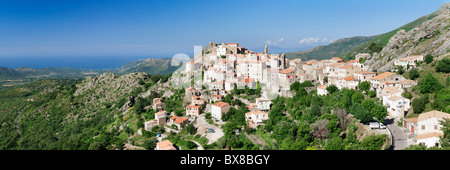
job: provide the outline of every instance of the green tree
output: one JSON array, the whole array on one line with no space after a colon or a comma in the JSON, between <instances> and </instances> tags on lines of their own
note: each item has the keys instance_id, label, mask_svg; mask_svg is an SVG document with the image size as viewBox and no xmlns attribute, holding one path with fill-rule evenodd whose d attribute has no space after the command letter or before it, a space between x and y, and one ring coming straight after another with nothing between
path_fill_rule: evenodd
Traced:
<instances>
[{"instance_id":1,"label":"green tree","mask_svg":"<svg viewBox=\"0 0 450 170\"><path fill-rule=\"evenodd\" d=\"M367 93L368 93L368 89L369 90L371 86L370 82L366 81L364 81L358 84L358 89Z\"/></svg>"},{"instance_id":2,"label":"green tree","mask_svg":"<svg viewBox=\"0 0 450 170\"><path fill-rule=\"evenodd\" d=\"M375 105L371 110L371 115L376 118L381 122L384 122L384 119L387 115L387 111L386 107L380 104L375 104Z\"/></svg>"},{"instance_id":3,"label":"green tree","mask_svg":"<svg viewBox=\"0 0 450 170\"><path fill-rule=\"evenodd\" d=\"M420 77L420 75L418 69L414 68L410 70L409 73L409 78L413 80L414 80Z\"/></svg>"},{"instance_id":4,"label":"green tree","mask_svg":"<svg viewBox=\"0 0 450 170\"><path fill-rule=\"evenodd\" d=\"M196 133L197 132L197 128L195 128L193 124L189 124L186 128L186 131L190 134L192 135Z\"/></svg>"},{"instance_id":5,"label":"green tree","mask_svg":"<svg viewBox=\"0 0 450 170\"><path fill-rule=\"evenodd\" d=\"M371 113L359 104L354 104L356 105L352 105L349 109L349 112L355 116L355 118L359 119L361 122L365 123L369 122L372 118L372 117Z\"/></svg>"},{"instance_id":6,"label":"green tree","mask_svg":"<svg viewBox=\"0 0 450 170\"><path fill-rule=\"evenodd\" d=\"M442 147L449 148L450 146L450 119L444 118L444 119L440 121L440 125L442 125L442 126L441 130L443 131L444 135L440 137L440 146Z\"/></svg>"},{"instance_id":7,"label":"green tree","mask_svg":"<svg viewBox=\"0 0 450 170\"><path fill-rule=\"evenodd\" d=\"M369 49L372 53L376 52L378 53L382 50L383 46L381 43L371 42L368 47Z\"/></svg>"},{"instance_id":8,"label":"green tree","mask_svg":"<svg viewBox=\"0 0 450 170\"><path fill-rule=\"evenodd\" d=\"M384 135L372 135L363 139L361 142L361 146L366 150L381 150L382 146L385 142L387 139L387 135L383 134Z\"/></svg>"},{"instance_id":9,"label":"green tree","mask_svg":"<svg viewBox=\"0 0 450 170\"><path fill-rule=\"evenodd\" d=\"M442 86L436 78L430 74L429 73L426 77L418 82L419 91L422 93L431 93L439 90L443 87Z\"/></svg>"},{"instance_id":10,"label":"green tree","mask_svg":"<svg viewBox=\"0 0 450 170\"><path fill-rule=\"evenodd\" d=\"M399 65L401 66L397 66L397 74L402 75L404 72L404 70L403 66Z\"/></svg>"},{"instance_id":11,"label":"green tree","mask_svg":"<svg viewBox=\"0 0 450 170\"><path fill-rule=\"evenodd\" d=\"M436 72L440 72L449 73L450 71L450 58L445 58L447 59L443 59L438 62L436 66Z\"/></svg>"},{"instance_id":12,"label":"green tree","mask_svg":"<svg viewBox=\"0 0 450 170\"><path fill-rule=\"evenodd\" d=\"M297 81L293 83L290 85L290 91L297 91L300 87L300 83Z\"/></svg>"},{"instance_id":13,"label":"green tree","mask_svg":"<svg viewBox=\"0 0 450 170\"><path fill-rule=\"evenodd\" d=\"M430 54L427 54L424 59L424 61L428 64L432 62L434 57Z\"/></svg>"},{"instance_id":14,"label":"green tree","mask_svg":"<svg viewBox=\"0 0 450 170\"><path fill-rule=\"evenodd\" d=\"M224 99L224 102L228 103L232 103L231 102L233 98L234 97L230 94L227 94Z\"/></svg>"},{"instance_id":15,"label":"green tree","mask_svg":"<svg viewBox=\"0 0 450 170\"><path fill-rule=\"evenodd\" d=\"M361 102L364 98L364 95L360 92L355 92L352 96L351 101L352 99L352 104L361 103Z\"/></svg>"},{"instance_id":16,"label":"green tree","mask_svg":"<svg viewBox=\"0 0 450 170\"><path fill-rule=\"evenodd\" d=\"M371 99L365 99L361 102L361 106L367 110L372 110L372 109L375 105L375 101Z\"/></svg>"},{"instance_id":17,"label":"green tree","mask_svg":"<svg viewBox=\"0 0 450 170\"><path fill-rule=\"evenodd\" d=\"M327 143L326 144L324 149L327 150L344 150L345 145L344 144L342 138L338 137L332 137L334 138L329 139Z\"/></svg>"},{"instance_id":18,"label":"green tree","mask_svg":"<svg viewBox=\"0 0 450 170\"><path fill-rule=\"evenodd\" d=\"M338 91L338 89L335 85L331 85L327 87L326 89L330 95L331 94L332 94Z\"/></svg>"},{"instance_id":19,"label":"green tree","mask_svg":"<svg viewBox=\"0 0 450 170\"><path fill-rule=\"evenodd\" d=\"M103 143L104 142L96 142L92 143L89 147L89 150L106 150L106 148Z\"/></svg>"},{"instance_id":20,"label":"green tree","mask_svg":"<svg viewBox=\"0 0 450 170\"><path fill-rule=\"evenodd\" d=\"M413 97L411 93L405 90L402 94L402 96L408 99L411 99Z\"/></svg>"},{"instance_id":21,"label":"green tree","mask_svg":"<svg viewBox=\"0 0 450 170\"><path fill-rule=\"evenodd\" d=\"M418 114L422 113L425 109L428 100L428 96L424 96L417 98L413 100L411 104L412 104L412 106L414 113Z\"/></svg>"},{"instance_id":22,"label":"green tree","mask_svg":"<svg viewBox=\"0 0 450 170\"><path fill-rule=\"evenodd\" d=\"M372 98L376 96L376 92L372 90L371 89L368 93L369 97L370 97Z\"/></svg>"},{"instance_id":23,"label":"green tree","mask_svg":"<svg viewBox=\"0 0 450 170\"><path fill-rule=\"evenodd\" d=\"M156 138L151 138L153 139L144 139L142 146L147 150L154 150L156 147Z\"/></svg>"}]
</instances>

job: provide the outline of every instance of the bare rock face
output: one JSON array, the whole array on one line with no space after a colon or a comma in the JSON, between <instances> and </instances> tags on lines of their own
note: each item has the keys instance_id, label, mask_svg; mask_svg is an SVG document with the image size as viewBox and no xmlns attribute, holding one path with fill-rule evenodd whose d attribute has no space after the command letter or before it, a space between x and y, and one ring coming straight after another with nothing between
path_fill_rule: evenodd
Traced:
<instances>
[{"instance_id":1,"label":"bare rock face","mask_svg":"<svg viewBox=\"0 0 450 170\"><path fill-rule=\"evenodd\" d=\"M77 90L74 94L74 96L83 95L85 99L84 102L88 103L92 106L99 105L105 102L111 102L118 101L121 96L125 95L125 93L131 93L134 88L140 88L139 81L149 79L150 75L146 73L139 72L137 73L132 73L120 76L116 75L112 73L106 73L99 75L95 77L91 77L84 80L83 83L77 85ZM130 98L131 97L127 98L128 103L134 99L134 97Z\"/></svg>"},{"instance_id":2,"label":"bare rock face","mask_svg":"<svg viewBox=\"0 0 450 170\"><path fill-rule=\"evenodd\" d=\"M394 60L412 55L423 55L430 54L436 56L445 54L450 47L450 33L449 29L450 21L450 3L446 3L438 11L428 16L434 16L433 18L406 32L405 30L400 30L388 40L389 41L379 54L373 54L370 59L366 60L365 64L369 65L372 69L376 69L379 71L385 71L394 69Z\"/></svg>"}]
</instances>

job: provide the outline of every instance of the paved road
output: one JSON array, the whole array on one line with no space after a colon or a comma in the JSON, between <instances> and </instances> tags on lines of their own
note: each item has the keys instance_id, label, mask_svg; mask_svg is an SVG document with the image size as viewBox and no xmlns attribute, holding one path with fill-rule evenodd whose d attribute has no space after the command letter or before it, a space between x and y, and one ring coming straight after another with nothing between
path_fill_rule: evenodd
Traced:
<instances>
[{"instance_id":1,"label":"paved road","mask_svg":"<svg viewBox=\"0 0 450 170\"><path fill-rule=\"evenodd\" d=\"M396 123L391 120L386 120L387 128L389 128L393 136L393 150L401 150L408 146L407 138L407 134L401 129L400 128Z\"/></svg>"}]
</instances>

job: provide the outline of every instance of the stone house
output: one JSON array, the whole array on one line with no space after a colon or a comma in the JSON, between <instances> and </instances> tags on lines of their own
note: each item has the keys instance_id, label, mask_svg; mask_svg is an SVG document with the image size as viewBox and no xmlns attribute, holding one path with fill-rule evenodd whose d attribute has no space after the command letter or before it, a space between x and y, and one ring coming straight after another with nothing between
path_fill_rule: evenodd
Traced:
<instances>
[{"instance_id":1,"label":"stone house","mask_svg":"<svg viewBox=\"0 0 450 170\"><path fill-rule=\"evenodd\" d=\"M201 106L197 105L187 105L186 108L186 115L191 115L198 116L200 115L202 110Z\"/></svg>"},{"instance_id":2,"label":"stone house","mask_svg":"<svg viewBox=\"0 0 450 170\"><path fill-rule=\"evenodd\" d=\"M414 56L410 56L394 60L394 65L397 66L401 66L406 70L408 70L408 66L409 64L409 69L416 67L416 62L422 62L424 59L425 58L421 55L412 55Z\"/></svg>"},{"instance_id":3,"label":"stone house","mask_svg":"<svg viewBox=\"0 0 450 170\"><path fill-rule=\"evenodd\" d=\"M161 111L165 109L165 105L162 101L162 98L154 98L153 101L152 108L157 111Z\"/></svg>"},{"instance_id":4,"label":"stone house","mask_svg":"<svg viewBox=\"0 0 450 170\"><path fill-rule=\"evenodd\" d=\"M230 105L230 104L224 102L218 101L220 102L217 102L211 105L211 116L219 120L221 120L223 114L226 114L229 110L231 106Z\"/></svg>"},{"instance_id":5,"label":"stone house","mask_svg":"<svg viewBox=\"0 0 450 170\"><path fill-rule=\"evenodd\" d=\"M179 128L177 129L182 129L188 122L188 118L186 117L172 116L170 119L170 123L175 125Z\"/></svg>"},{"instance_id":6,"label":"stone house","mask_svg":"<svg viewBox=\"0 0 450 170\"><path fill-rule=\"evenodd\" d=\"M444 112L433 110L433 111L422 113L418 116L417 125L417 134L416 139L418 144L422 144L428 147L436 146L440 146L439 142L439 138L443 135L442 126L439 121L441 121L444 119L450 119L450 114Z\"/></svg>"},{"instance_id":7,"label":"stone house","mask_svg":"<svg viewBox=\"0 0 450 170\"><path fill-rule=\"evenodd\" d=\"M261 97L262 98L257 98L255 99L257 107L257 109L264 111L268 111L270 110L270 106L272 103L269 99Z\"/></svg>"},{"instance_id":8,"label":"stone house","mask_svg":"<svg viewBox=\"0 0 450 170\"><path fill-rule=\"evenodd\" d=\"M177 149L173 146L173 142L172 144L169 140L163 140L165 141L158 142L156 146L156 149L154 150L175 150Z\"/></svg>"},{"instance_id":9,"label":"stone house","mask_svg":"<svg viewBox=\"0 0 450 170\"><path fill-rule=\"evenodd\" d=\"M329 92L325 89L329 86L325 85L322 85L318 87L317 90L317 94L320 95L327 95L328 93Z\"/></svg>"},{"instance_id":10,"label":"stone house","mask_svg":"<svg viewBox=\"0 0 450 170\"><path fill-rule=\"evenodd\" d=\"M257 129L257 126L264 125L264 122L262 121L269 119L268 114L268 113L258 110L253 110L255 111L247 112L245 115L245 119L248 124L248 127Z\"/></svg>"}]
</instances>

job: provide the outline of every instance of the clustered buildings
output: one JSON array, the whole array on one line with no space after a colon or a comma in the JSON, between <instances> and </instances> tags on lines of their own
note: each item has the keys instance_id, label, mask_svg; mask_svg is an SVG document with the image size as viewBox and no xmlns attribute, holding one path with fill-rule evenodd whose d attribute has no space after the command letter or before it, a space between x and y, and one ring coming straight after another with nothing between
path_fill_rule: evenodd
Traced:
<instances>
[{"instance_id":1,"label":"clustered buildings","mask_svg":"<svg viewBox=\"0 0 450 170\"><path fill-rule=\"evenodd\" d=\"M371 84L371 90L375 91L377 97L381 99L383 104L387 107L388 117L398 121L403 120L406 114L411 107L410 100L401 96L405 88L410 88L417 85L417 81L406 79L402 76L392 72L378 73L374 70L360 62L360 59L371 57L368 53L356 54L355 59L345 62L343 59L336 57L326 60L314 60L303 61L299 59L288 60L284 54L269 54L267 44L263 53L258 53L251 51L244 47L240 47L238 43L228 43L216 44L210 43L201 56L195 57L185 65L184 73L201 74L202 89L191 87L185 89L187 98L193 102L186 107L186 115L198 116L202 111L202 105L207 104L211 101L211 113L212 117L220 120L223 115L227 113L230 108L230 104L222 101L224 96L236 88L255 88L259 85L263 91L262 97L256 99L256 102L248 106L250 112L246 113L245 117L249 127L254 128L264 124L264 120L268 119L268 113L270 110L271 101L267 97L268 92L283 96L293 95L290 91L290 85L295 82L301 82L310 81L318 86L316 87L318 95L328 95L327 87L333 85L340 89L345 88L358 90L358 83L366 81ZM415 67L417 62L421 62L424 56L411 56L394 61L396 65L405 65L405 67ZM208 90L210 93L201 93L200 90ZM163 105L156 104L155 108L161 108ZM415 125L405 123L410 127ZM423 139L423 135L419 138Z\"/></svg>"}]
</instances>

